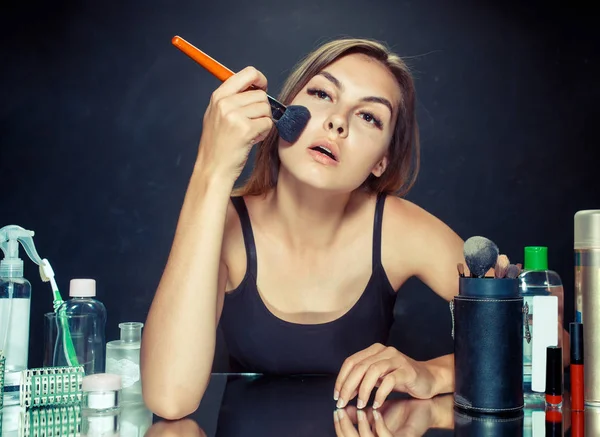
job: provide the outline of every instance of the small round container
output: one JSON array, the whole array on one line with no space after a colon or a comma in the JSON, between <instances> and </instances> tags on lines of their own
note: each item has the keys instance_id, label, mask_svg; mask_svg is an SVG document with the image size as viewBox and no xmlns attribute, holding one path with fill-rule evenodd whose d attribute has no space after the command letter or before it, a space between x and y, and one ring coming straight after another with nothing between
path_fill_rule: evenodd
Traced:
<instances>
[{"instance_id":1,"label":"small round container","mask_svg":"<svg viewBox=\"0 0 600 437\"><path fill-rule=\"evenodd\" d=\"M121 377L118 375L103 373L85 376L82 381L83 399L83 409L92 410L100 412L115 410L119 409L120 405L120 395L122 387Z\"/></svg>"}]
</instances>

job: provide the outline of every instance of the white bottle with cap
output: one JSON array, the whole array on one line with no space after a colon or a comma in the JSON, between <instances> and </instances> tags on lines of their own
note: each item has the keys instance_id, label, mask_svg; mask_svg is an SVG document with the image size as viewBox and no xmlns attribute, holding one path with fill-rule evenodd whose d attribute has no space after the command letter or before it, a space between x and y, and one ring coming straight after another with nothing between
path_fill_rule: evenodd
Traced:
<instances>
[{"instance_id":1,"label":"white bottle with cap","mask_svg":"<svg viewBox=\"0 0 600 437\"><path fill-rule=\"evenodd\" d=\"M105 330L107 314L104 304L95 298L96 294L96 281L92 279L72 279L70 282L69 299L64 302L58 310L59 315L63 309L67 321L79 363L84 367L85 375L103 373L105 364ZM55 356L55 365L58 365L57 361ZM60 348L55 349L60 352Z\"/></svg>"}]
</instances>

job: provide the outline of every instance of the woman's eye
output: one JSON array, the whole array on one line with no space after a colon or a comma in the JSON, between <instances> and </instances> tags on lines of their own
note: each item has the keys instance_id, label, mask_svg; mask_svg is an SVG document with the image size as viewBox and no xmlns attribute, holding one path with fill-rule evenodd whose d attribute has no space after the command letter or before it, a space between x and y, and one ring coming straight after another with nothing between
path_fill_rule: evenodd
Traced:
<instances>
[{"instance_id":1,"label":"woman's eye","mask_svg":"<svg viewBox=\"0 0 600 437\"><path fill-rule=\"evenodd\" d=\"M319 99L326 100L324 99L329 99L331 100L330 96L324 91L320 89L316 89L312 88L314 89L308 89L307 92L308 94L316 97Z\"/></svg>"},{"instance_id":2,"label":"woman's eye","mask_svg":"<svg viewBox=\"0 0 600 437\"><path fill-rule=\"evenodd\" d=\"M367 112L361 112L361 114L362 118L369 123L374 125L381 129L383 126L382 122L376 117L372 114Z\"/></svg>"}]
</instances>

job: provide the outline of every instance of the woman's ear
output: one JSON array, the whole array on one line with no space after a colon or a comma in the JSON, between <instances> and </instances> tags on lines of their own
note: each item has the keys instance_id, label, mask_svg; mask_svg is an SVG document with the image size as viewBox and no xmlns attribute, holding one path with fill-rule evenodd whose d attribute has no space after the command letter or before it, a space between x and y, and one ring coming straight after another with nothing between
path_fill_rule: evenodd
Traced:
<instances>
[{"instance_id":1,"label":"woman's ear","mask_svg":"<svg viewBox=\"0 0 600 437\"><path fill-rule=\"evenodd\" d=\"M375 177L379 177L383 174L387 167L388 163L388 158L387 153L373 168L371 172Z\"/></svg>"}]
</instances>

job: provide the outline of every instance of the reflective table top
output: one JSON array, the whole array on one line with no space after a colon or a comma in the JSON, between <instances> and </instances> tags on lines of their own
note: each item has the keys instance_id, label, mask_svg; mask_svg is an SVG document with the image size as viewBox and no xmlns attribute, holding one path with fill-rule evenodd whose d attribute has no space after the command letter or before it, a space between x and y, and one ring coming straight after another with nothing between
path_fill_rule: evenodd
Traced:
<instances>
[{"instance_id":1,"label":"reflective table top","mask_svg":"<svg viewBox=\"0 0 600 437\"><path fill-rule=\"evenodd\" d=\"M153 425L148 431L147 436L190 436L207 437L220 436L334 436L338 437L391 436L564 436L583 436L584 421L588 429L588 436L600 436L600 410L588 409L584 412L570 412L569 394L565 392L565 402L560 410L546 410L543 401L527 398L526 408L514 417L471 415L455 409L453 395L442 395L429 400L417 400L400 393L393 393L374 415L370 402L361 415L357 414L355 401L341 411L336 409L332 394L335 381L335 376L316 376L272 377L248 374L213 374L209 386L198 410L184 419L170 422L155 417Z\"/></svg>"},{"instance_id":2,"label":"reflective table top","mask_svg":"<svg viewBox=\"0 0 600 437\"><path fill-rule=\"evenodd\" d=\"M185 418L175 421L168 421L154 415L141 402L122 405L118 411L100 413L55 409L49 414L22 409L17 406L5 406L2 412L2 437L52 436L119 436L123 437L160 436L168 437L291 436L381 437L400 436L600 436L600 409L586 408L585 412L570 411L569 393L565 393L563 407L559 410L546 410L543 401L527 401L525 410L514 416L471 415L455 409L453 395L443 395L427 400L418 400L401 393L393 393L375 413L371 406L373 398L360 414L357 410L355 400L342 410L337 410L332 395L336 376L308 375L302 376L276 377L253 374L234 374L214 373L198 410ZM48 423L49 417L56 421L62 417L62 426ZM71 413L73 423L63 421Z\"/></svg>"}]
</instances>

